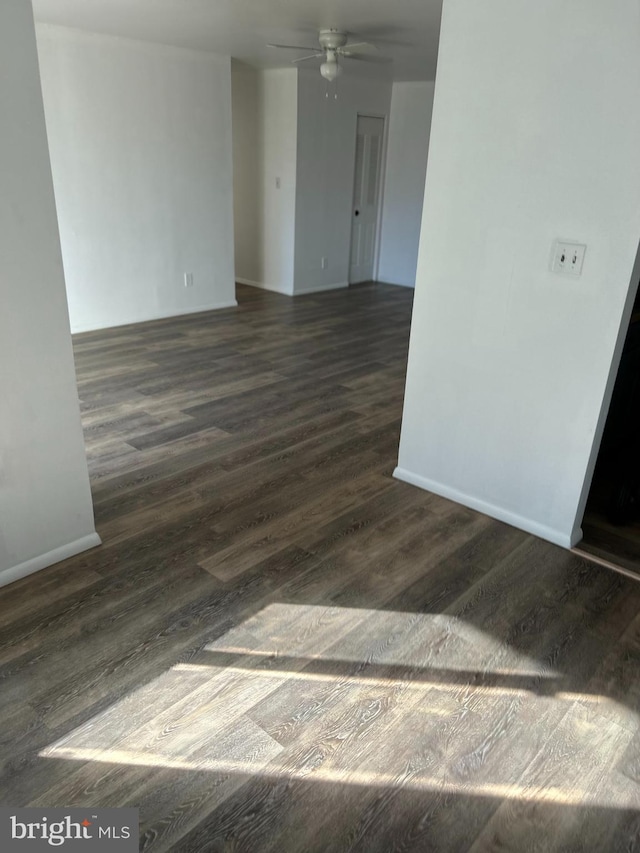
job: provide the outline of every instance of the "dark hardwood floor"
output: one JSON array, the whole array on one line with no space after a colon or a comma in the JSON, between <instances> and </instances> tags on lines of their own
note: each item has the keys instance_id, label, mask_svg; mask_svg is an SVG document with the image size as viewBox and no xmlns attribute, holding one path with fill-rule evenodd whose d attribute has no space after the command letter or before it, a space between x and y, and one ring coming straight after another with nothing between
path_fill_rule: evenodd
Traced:
<instances>
[{"instance_id":1,"label":"dark hardwood floor","mask_svg":"<svg viewBox=\"0 0 640 853\"><path fill-rule=\"evenodd\" d=\"M550 544L391 478L397 453L412 293L404 288L369 285L295 299L239 287L239 308L76 336L75 354L97 523L104 545L0 590L0 801L11 806L139 806L144 851L243 851L247 853L453 851L640 851L640 585Z\"/></svg>"}]
</instances>

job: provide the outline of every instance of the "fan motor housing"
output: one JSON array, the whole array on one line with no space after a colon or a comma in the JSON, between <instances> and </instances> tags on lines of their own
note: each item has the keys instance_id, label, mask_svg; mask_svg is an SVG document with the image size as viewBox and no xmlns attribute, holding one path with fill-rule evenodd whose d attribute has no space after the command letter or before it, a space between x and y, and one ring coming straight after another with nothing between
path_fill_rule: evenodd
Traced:
<instances>
[{"instance_id":1,"label":"fan motor housing","mask_svg":"<svg viewBox=\"0 0 640 853\"><path fill-rule=\"evenodd\" d=\"M334 50L344 46L347 42L347 34L335 29L322 29L319 33L319 42L322 48L326 50Z\"/></svg>"}]
</instances>

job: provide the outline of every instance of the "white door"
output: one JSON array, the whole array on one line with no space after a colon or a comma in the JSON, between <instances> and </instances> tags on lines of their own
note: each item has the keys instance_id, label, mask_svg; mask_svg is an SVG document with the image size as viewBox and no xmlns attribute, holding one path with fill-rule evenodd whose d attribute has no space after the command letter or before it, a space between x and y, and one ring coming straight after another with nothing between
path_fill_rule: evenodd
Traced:
<instances>
[{"instance_id":1,"label":"white door","mask_svg":"<svg viewBox=\"0 0 640 853\"><path fill-rule=\"evenodd\" d=\"M349 282L353 284L372 280L374 271L380 190L380 184L384 127L384 119L366 116L358 116L357 130L354 190L352 214L352 226Z\"/></svg>"}]
</instances>

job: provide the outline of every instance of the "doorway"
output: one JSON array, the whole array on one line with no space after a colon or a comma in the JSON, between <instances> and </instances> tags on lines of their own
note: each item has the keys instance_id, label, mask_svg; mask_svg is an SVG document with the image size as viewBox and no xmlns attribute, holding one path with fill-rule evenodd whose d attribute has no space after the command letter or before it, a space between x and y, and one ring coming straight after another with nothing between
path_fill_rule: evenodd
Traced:
<instances>
[{"instance_id":1,"label":"doorway","mask_svg":"<svg viewBox=\"0 0 640 853\"><path fill-rule=\"evenodd\" d=\"M354 187L352 211L351 251L350 255L349 284L355 284L373 280L376 256L381 190L382 159L385 124L384 118L364 115L358 115L357 124Z\"/></svg>"},{"instance_id":2,"label":"doorway","mask_svg":"<svg viewBox=\"0 0 640 853\"><path fill-rule=\"evenodd\" d=\"M579 544L580 551L640 576L640 290L637 290L596 464L582 525L584 537Z\"/></svg>"}]
</instances>

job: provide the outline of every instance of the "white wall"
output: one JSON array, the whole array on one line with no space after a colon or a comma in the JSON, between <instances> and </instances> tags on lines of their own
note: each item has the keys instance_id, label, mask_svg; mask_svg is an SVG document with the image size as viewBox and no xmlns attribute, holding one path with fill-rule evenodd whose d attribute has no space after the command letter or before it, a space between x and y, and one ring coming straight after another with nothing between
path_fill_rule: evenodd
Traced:
<instances>
[{"instance_id":1,"label":"white wall","mask_svg":"<svg viewBox=\"0 0 640 853\"><path fill-rule=\"evenodd\" d=\"M380 255L378 275L379 281L412 287L415 283L429 139L434 89L434 82L397 82L393 83L388 138Z\"/></svg>"},{"instance_id":2,"label":"white wall","mask_svg":"<svg viewBox=\"0 0 640 853\"><path fill-rule=\"evenodd\" d=\"M232 70L233 85L235 197L235 217L241 228L236 243L236 280L291 295L293 291L294 230L295 220L297 117L297 69L291 68L258 71L234 62Z\"/></svg>"},{"instance_id":3,"label":"white wall","mask_svg":"<svg viewBox=\"0 0 640 853\"><path fill-rule=\"evenodd\" d=\"M297 119L297 96L298 82L296 68L265 70L260 75L260 135L262 158L260 193L262 201L261 256L260 282L266 287L289 294L293 292L294 229L295 225ZM279 177L280 187L275 186Z\"/></svg>"},{"instance_id":4,"label":"white wall","mask_svg":"<svg viewBox=\"0 0 640 853\"><path fill-rule=\"evenodd\" d=\"M338 99L334 99L331 87L327 98L327 85L316 67L300 68L298 87L298 132L295 239L295 293L300 293L348 286L357 119L358 113L388 116L391 98L391 81L382 73L372 76L371 71L365 76L360 73L356 63L350 63L338 81ZM322 257L327 257L327 269L322 269Z\"/></svg>"},{"instance_id":5,"label":"white wall","mask_svg":"<svg viewBox=\"0 0 640 853\"><path fill-rule=\"evenodd\" d=\"M260 76L258 70L232 59L231 69L233 132L233 170L235 262L235 274L238 279L256 281L261 278L261 243L262 199L261 195L262 181L262 156L260 142Z\"/></svg>"},{"instance_id":6,"label":"white wall","mask_svg":"<svg viewBox=\"0 0 640 853\"><path fill-rule=\"evenodd\" d=\"M3 407L0 422L0 581L1 585L99 543L94 527L90 492L78 406L61 257L48 153L31 4L20 0L4 0L0 6L0 113L2 120L0 139L0 398Z\"/></svg>"},{"instance_id":7,"label":"white wall","mask_svg":"<svg viewBox=\"0 0 640 853\"><path fill-rule=\"evenodd\" d=\"M77 331L106 327L234 304L233 257L233 217L230 59L213 55L39 25L38 40L44 98L72 330ZM193 272L193 287L184 288L184 272Z\"/></svg>"},{"instance_id":8,"label":"white wall","mask_svg":"<svg viewBox=\"0 0 640 853\"><path fill-rule=\"evenodd\" d=\"M326 97L327 85L316 67L258 71L234 62L232 68L233 90L236 247L236 280L291 295L348 286L357 113L389 116L391 83L383 73L364 76L351 64L339 81L338 98ZM327 268L322 270L322 257L328 258Z\"/></svg>"},{"instance_id":9,"label":"white wall","mask_svg":"<svg viewBox=\"0 0 640 853\"><path fill-rule=\"evenodd\" d=\"M445 0L426 186L398 476L568 546L580 537L580 514L592 462L591 453L610 382L609 370L618 337L640 233L640 113L636 104L640 81L640 9L636 0L613 0L608 4L547 0ZM583 276L575 280L549 272L550 248L556 237L588 244Z\"/></svg>"}]
</instances>

